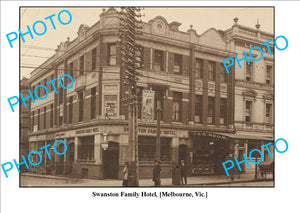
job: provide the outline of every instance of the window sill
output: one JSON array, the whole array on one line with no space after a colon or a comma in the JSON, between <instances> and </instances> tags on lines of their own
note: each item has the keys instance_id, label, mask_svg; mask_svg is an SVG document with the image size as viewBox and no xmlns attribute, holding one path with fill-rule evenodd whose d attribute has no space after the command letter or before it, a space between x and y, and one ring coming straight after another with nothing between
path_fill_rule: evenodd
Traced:
<instances>
[{"instance_id":1,"label":"window sill","mask_svg":"<svg viewBox=\"0 0 300 213\"><path fill-rule=\"evenodd\" d=\"M93 160L77 160L77 162L82 163L95 163L97 161Z\"/></svg>"}]
</instances>

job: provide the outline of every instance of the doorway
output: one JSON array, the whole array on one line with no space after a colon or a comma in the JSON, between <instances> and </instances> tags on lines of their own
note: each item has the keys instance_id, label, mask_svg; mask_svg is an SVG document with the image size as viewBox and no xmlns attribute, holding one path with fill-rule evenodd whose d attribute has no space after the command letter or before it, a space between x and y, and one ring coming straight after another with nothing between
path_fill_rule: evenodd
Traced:
<instances>
[{"instance_id":1,"label":"doorway","mask_svg":"<svg viewBox=\"0 0 300 213\"><path fill-rule=\"evenodd\" d=\"M67 155L67 159L65 171L65 174L68 175L72 174L72 170L74 161L75 146L74 142L70 142L68 145L68 150L66 154Z\"/></svg>"},{"instance_id":2,"label":"doorway","mask_svg":"<svg viewBox=\"0 0 300 213\"><path fill-rule=\"evenodd\" d=\"M109 142L108 148L105 150L103 150L103 159L102 157L103 163L103 175L104 179L116 179L118 178L119 168L119 143L113 142Z\"/></svg>"},{"instance_id":3,"label":"doorway","mask_svg":"<svg viewBox=\"0 0 300 213\"><path fill-rule=\"evenodd\" d=\"M178 164L180 164L181 160L184 160L185 164L188 162L187 159L187 145L183 144L179 145L179 155Z\"/></svg>"}]
</instances>

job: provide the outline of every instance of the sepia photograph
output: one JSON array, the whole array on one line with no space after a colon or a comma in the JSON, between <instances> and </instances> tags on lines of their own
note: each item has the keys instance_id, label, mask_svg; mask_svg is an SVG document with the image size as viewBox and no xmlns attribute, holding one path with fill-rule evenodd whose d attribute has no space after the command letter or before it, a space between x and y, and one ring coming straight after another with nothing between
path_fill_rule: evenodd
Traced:
<instances>
[{"instance_id":1,"label":"sepia photograph","mask_svg":"<svg viewBox=\"0 0 300 213\"><path fill-rule=\"evenodd\" d=\"M262 7L105 7L40 7L20 6L20 33L20 71L19 104L13 99L8 100L12 111L19 109L20 121L19 162L27 161L20 166L20 187L268 187L274 187L274 167L276 146L274 135L274 101L275 67L274 54L277 47L274 32L275 10L274 6ZM14 34L9 34L9 45L18 48Z\"/></svg>"}]
</instances>

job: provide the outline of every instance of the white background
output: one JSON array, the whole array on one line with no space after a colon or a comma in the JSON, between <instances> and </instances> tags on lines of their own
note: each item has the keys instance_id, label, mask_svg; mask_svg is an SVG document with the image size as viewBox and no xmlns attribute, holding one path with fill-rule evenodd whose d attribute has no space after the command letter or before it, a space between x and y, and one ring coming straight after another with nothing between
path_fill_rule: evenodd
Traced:
<instances>
[{"instance_id":1,"label":"white background","mask_svg":"<svg viewBox=\"0 0 300 213\"><path fill-rule=\"evenodd\" d=\"M9 178L6 178L1 170L1 212L7 213L16 212L34 213L39 212L86 212L90 211L97 212L105 211L112 212L161 212L165 211L176 212L279 212L300 212L299 197L298 193L300 188L298 181L300 176L298 158L300 149L298 140L299 132L299 76L299 50L300 46L299 38L300 2L274 2L270 1L264 2L173 2L144 2L143 5L174 6L275 6L275 36L283 35L290 41L287 49L283 51L276 50L275 59L275 138L285 138L289 144L288 152L282 154L276 153L276 164L275 188L183 188L161 189L161 191L187 192L208 191L209 199L197 198L165 198L161 199L147 198L92 198L92 192L119 192L124 189L115 188L111 189L106 188L19 188L19 175L15 168L9 172ZM10 49L5 35L19 28L19 5L28 6L32 5L41 6L81 6L94 5L99 6L130 5L137 5L129 2L58 2L34 2L1 2L1 164L18 158L19 151L18 147L19 139L18 110L13 113L6 99L19 93L19 51L17 45ZM128 191L154 191L154 188L129 189Z\"/></svg>"}]
</instances>

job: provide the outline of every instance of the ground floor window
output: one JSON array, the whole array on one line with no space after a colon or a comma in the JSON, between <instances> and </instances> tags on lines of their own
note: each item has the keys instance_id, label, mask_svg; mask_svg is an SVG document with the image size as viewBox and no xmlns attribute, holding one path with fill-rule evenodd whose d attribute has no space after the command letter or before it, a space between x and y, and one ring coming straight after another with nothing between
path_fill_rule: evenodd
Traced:
<instances>
[{"instance_id":1,"label":"ground floor window","mask_svg":"<svg viewBox=\"0 0 300 213\"><path fill-rule=\"evenodd\" d=\"M249 153L254 149L262 150L261 149L261 144L262 146L261 142L257 141L253 141L249 140L248 142L247 157L249 157ZM251 156L253 159L254 161L255 157L261 158L260 154L258 153L260 152L254 151L251 155Z\"/></svg>"},{"instance_id":2,"label":"ground floor window","mask_svg":"<svg viewBox=\"0 0 300 213\"><path fill-rule=\"evenodd\" d=\"M81 160L94 160L94 136L87 136L89 137L84 137L78 138L78 159Z\"/></svg>"},{"instance_id":3,"label":"ground floor window","mask_svg":"<svg viewBox=\"0 0 300 213\"><path fill-rule=\"evenodd\" d=\"M139 157L139 161L154 161L156 156L156 137L139 137L138 145ZM163 161L170 161L171 159L171 138L161 138L160 143L160 160Z\"/></svg>"}]
</instances>

